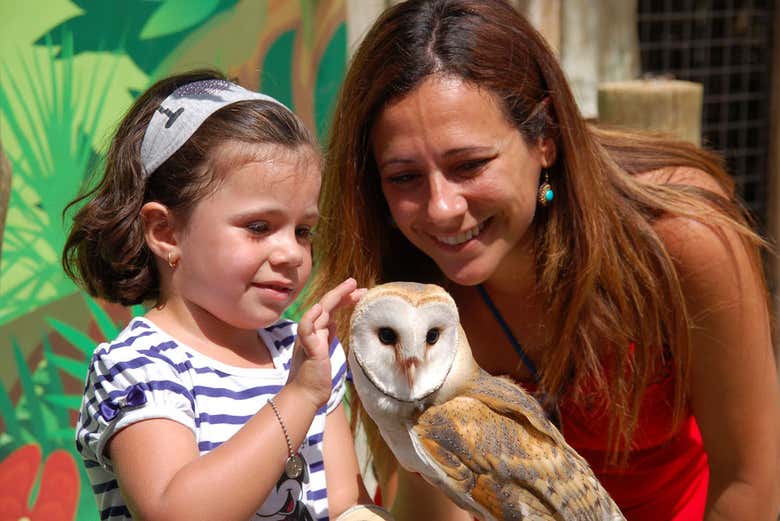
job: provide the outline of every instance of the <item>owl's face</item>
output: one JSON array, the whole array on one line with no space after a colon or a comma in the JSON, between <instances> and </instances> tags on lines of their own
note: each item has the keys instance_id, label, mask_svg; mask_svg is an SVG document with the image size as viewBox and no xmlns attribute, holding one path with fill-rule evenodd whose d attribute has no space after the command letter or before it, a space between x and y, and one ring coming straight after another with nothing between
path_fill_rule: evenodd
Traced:
<instances>
[{"instance_id":1,"label":"owl's face","mask_svg":"<svg viewBox=\"0 0 780 521\"><path fill-rule=\"evenodd\" d=\"M409 402L418 402L439 389L450 371L458 349L459 321L457 307L448 293L438 286L409 283L389 283L371 289L361 300L352 314L351 325L350 350L366 376L379 391L398 400Z\"/></svg>"}]
</instances>

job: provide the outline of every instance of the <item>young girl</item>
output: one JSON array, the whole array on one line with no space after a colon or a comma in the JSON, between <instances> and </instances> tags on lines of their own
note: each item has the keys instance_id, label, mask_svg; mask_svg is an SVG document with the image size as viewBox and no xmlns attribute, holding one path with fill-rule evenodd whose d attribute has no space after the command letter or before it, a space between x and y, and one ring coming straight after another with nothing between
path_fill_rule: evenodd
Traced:
<instances>
[{"instance_id":1,"label":"young girl","mask_svg":"<svg viewBox=\"0 0 780 521\"><path fill-rule=\"evenodd\" d=\"M152 301L155 306L144 316L133 319L113 342L98 345L90 364L77 429L77 440L103 519L306 520L329 518L368 498L360 479L350 431L342 403L346 366L342 348L332 334L331 313L361 296L354 280L345 280L304 313L298 325L280 317L302 290L312 269L311 235L318 218L320 159L314 140L298 118L276 100L244 89L211 72L183 74L160 81L141 96L121 122L107 156L105 174L95 189L70 205L87 201L77 214L63 254L64 269L92 295L126 305Z\"/></svg>"}]
</instances>

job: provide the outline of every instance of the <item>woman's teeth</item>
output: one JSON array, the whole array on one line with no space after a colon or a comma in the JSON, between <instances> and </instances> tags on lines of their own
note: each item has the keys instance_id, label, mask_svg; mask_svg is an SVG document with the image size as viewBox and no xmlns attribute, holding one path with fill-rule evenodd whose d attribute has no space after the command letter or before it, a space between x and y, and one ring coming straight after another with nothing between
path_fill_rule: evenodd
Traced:
<instances>
[{"instance_id":1,"label":"woman's teeth","mask_svg":"<svg viewBox=\"0 0 780 521\"><path fill-rule=\"evenodd\" d=\"M486 220L471 229L454 235L446 236L437 235L435 236L437 240L448 245L459 245L471 239L479 234L484 229Z\"/></svg>"}]
</instances>

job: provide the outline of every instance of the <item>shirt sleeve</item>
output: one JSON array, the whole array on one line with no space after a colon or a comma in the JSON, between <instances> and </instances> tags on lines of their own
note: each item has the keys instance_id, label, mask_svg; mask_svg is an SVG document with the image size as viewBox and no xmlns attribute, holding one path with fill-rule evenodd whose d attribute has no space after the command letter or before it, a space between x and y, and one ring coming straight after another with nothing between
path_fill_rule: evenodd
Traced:
<instances>
[{"instance_id":1,"label":"shirt sleeve","mask_svg":"<svg viewBox=\"0 0 780 521\"><path fill-rule=\"evenodd\" d=\"M176 365L161 353L150 350L140 351L127 346L120 348L104 345L95 350L88 372L77 429L77 448L83 453L85 448L105 468L111 470L111 463L104 453L106 444L114 434L123 428L140 421L150 419L169 419L185 425L195 433L194 399L191 390L183 385Z\"/></svg>"},{"instance_id":2,"label":"shirt sleeve","mask_svg":"<svg viewBox=\"0 0 780 521\"><path fill-rule=\"evenodd\" d=\"M330 347L331 374L332 380L331 389L331 395L328 401L326 412L329 413L335 409L343 400L345 392L345 384L347 369L347 362L344 350L338 338L334 338L333 342Z\"/></svg>"}]
</instances>

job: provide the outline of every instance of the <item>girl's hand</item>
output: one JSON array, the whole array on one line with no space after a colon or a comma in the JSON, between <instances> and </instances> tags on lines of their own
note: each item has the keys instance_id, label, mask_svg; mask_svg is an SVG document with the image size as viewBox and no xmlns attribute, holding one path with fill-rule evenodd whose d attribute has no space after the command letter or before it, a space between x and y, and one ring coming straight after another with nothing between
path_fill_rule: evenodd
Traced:
<instances>
[{"instance_id":1,"label":"girl's hand","mask_svg":"<svg viewBox=\"0 0 780 521\"><path fill-rule=\"evenodd\" d=\"M288 385L299 387L303 394L318 408L326 403L331 393L331 374L329 348L335 337L335 325L332 319L334 311L342 307L354 306L365 292L364 288L358 289L355 279L349 278L324 295L321 300L304 313L299 321L297 338L291 363Z\"/></svg>"}]
</instances>

